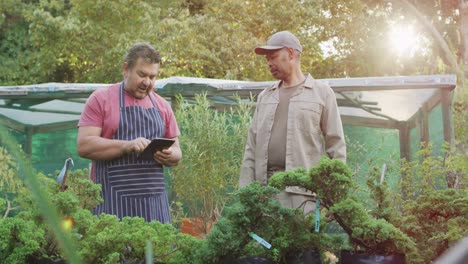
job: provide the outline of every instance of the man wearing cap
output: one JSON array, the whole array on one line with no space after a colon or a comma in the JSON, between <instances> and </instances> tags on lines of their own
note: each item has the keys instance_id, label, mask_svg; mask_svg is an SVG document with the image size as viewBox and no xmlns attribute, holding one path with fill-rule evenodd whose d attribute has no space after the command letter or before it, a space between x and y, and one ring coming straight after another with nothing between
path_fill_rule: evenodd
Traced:
<instances>
[{"instance_id":1,"label":"man wearing cap","mask_svg":"<svg viewBox=\"0 0 468 264\"><path fill-rule=\"evenodd\" d=\"M328 85L312 78L310 74L305 74L301 71L300 62L302 47L298 39L291 33L287 31L274 33L268 41L268 45L255 48L255 53L259 55L265 55L271 74L279 81L264 90L258 95L256 109L249 130L239 183L240 188L254 181L267 184L269 179L274 173L301 167L309 169L317 164L320 158L325 155L331 158L346 161L346 148L342 124L334 92ZM306 200L310 200L312 194L298 187L289 187L277 197L282 205L291 208L298 208ZM306 203L304 210L308 212L316 207L313 203Z\"/></svg>"}]
</instances>

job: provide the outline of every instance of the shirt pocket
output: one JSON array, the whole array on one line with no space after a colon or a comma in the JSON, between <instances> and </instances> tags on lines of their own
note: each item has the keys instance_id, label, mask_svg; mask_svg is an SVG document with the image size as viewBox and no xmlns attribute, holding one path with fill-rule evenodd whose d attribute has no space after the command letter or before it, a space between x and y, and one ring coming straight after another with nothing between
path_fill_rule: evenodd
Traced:
<instances>
[{"instance_id":1,"label":"shirt pocket","mask_svg":"<svg viewBox=\"0 0 468 264\"><path fill-rule=\"evenodd\" d=\"M278 103L272 102L261 102L257 107L257 123L262 127L264 126L269 127L272 125Z\"/></svg>"},{"instance_id":2,"label":"shirt pocket","mask_svg":"<svg viewBox=\"0 0 468 264\"><path fill-rule=\"evenodd\" d=\"M313 102L298 102L295 108L296 112L296 126L299 130L304 131L310 133L317 134L321 133L321 129L320 125L322 110L323 106L319 103Z\"/></svg>"}]
</instances>

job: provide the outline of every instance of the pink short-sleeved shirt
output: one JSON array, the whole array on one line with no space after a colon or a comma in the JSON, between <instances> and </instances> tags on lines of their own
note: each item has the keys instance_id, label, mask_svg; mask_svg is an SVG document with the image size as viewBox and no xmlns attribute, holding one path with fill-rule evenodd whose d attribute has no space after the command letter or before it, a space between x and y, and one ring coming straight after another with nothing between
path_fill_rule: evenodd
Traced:
<instances>
[{"instance_id":1,"label":"pink short-sleeved shirt","mask_svg":"<svg viewBox=\"0 0 468 264\"><path fill-rule=\"evenodd\" d=\"M120 89L120 82L104 88L99 88L91 94L86 103L78 123L78 127L90 126L102 128L101 137L112 139L118 128L120 119L120 107L119 103ZM180 135L180 134L174 114L170 105L166 100L154 92L151 92L150 95L154 100L163 120L165 124L165 138L174 138ZM125 98L125 107L132 106L141 106L147 109L153 107L153 104L148 96L142 99L137 99L130 95L125 90L124 94Z\"/></svg>"}]
</instances>

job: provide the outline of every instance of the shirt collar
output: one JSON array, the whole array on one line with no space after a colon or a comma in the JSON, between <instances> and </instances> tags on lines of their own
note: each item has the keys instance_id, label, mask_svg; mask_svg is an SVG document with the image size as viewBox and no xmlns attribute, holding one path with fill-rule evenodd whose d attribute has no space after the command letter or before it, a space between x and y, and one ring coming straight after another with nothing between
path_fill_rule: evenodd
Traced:
<instances>
[{"instance_id":1,"label":"shirt collar","mask_svg":"<svg viewBox=\"0 0 468 264\"><path fill-rule=\"evenodd\" d=\"M304 81L303 87L308 88L310 88L309 89L313 87L313 83L314 79L308 72L306 75L305 83ZM278 89L281 82L282 81L277 81L267 90L272 91Z\"/></svg>"}]
</instances>

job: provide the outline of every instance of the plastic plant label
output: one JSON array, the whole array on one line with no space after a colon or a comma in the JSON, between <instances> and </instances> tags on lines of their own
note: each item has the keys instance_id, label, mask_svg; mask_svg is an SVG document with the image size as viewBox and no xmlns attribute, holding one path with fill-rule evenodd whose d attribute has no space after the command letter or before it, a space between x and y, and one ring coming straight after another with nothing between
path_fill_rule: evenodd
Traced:
<instances>
[{"instance_id":1,"label":"plastic plant label","mask_svg":"<svg viewBox=\"0 0 468 264\"><path fill-rule=\"evenodd\" d=\"M265 240L254 233L253 232L249 232L249 236L251 237L259 243L268 249L272 248L271 247L271 245L266 241Z\"/></svg>"},{"instance_id":2,"label":"plastic plant label","mask_svg":"<svg viewBox=\"0 0 468 264\"><path fill-rule=\"evenodd\" d=\"M320 201L318 198L316 201L316 206L315 223L315 232L319 232L320 230L320 215L321 217L320 210Z\"/></svg>"}]
</instances>

